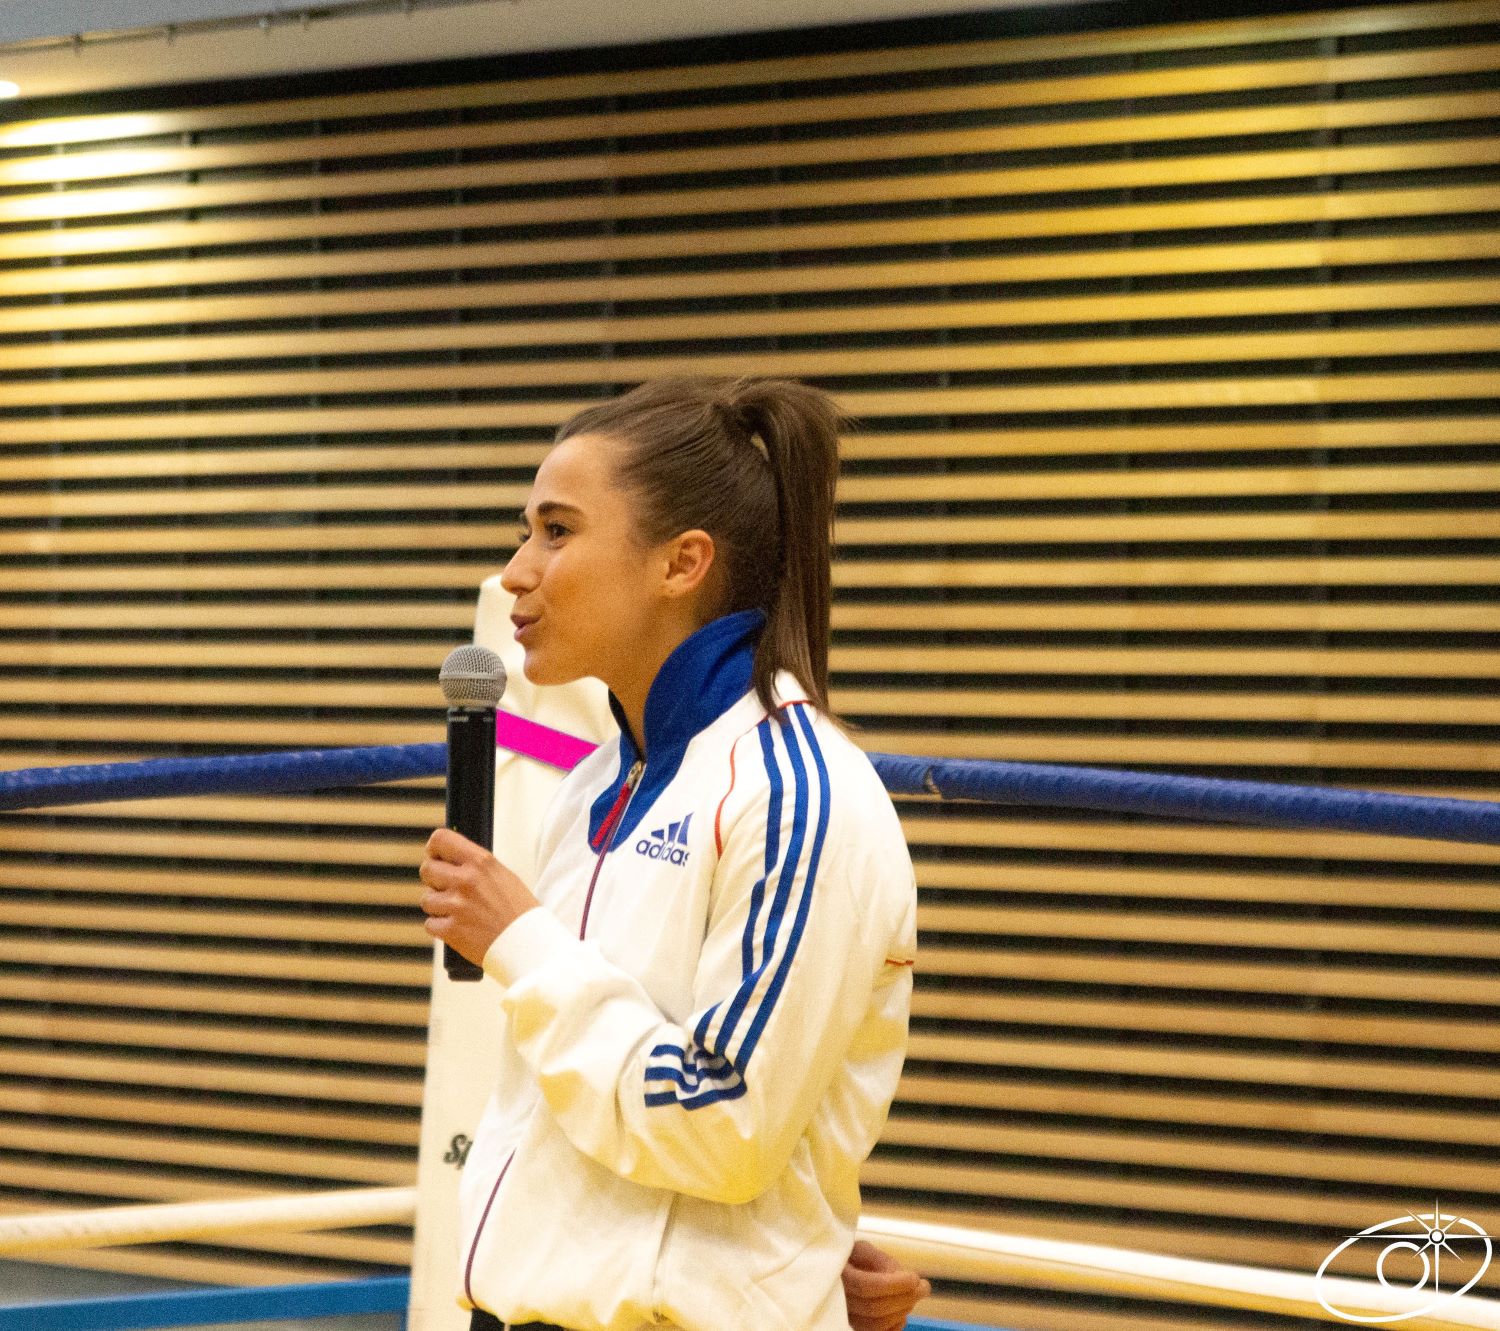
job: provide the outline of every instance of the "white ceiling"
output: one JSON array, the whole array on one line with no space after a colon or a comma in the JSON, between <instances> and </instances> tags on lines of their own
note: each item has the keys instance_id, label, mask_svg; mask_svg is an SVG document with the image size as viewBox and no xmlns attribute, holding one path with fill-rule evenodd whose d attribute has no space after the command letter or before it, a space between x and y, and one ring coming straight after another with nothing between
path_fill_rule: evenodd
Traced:
<instances>
[{"instance_id":1,"label":"white ceiling","mask_svg":"<svg viewBox=\"0 0 1500 1331\"><path fill-rule=\"evenodd\" d=\"M293 0L0 0L0 78L18 84L23 99L91 91L534 51L576 48L1029 6L1038 0L732 0L630 0L613 4L592 0L413 0L407 13L397 0L309 0L300 6ZM80 43L45 41L83 33ZM9 113L25 115L23 107L11 104ZM181 25L169 37L167 25Z\"/></svg>"}]
</instances>

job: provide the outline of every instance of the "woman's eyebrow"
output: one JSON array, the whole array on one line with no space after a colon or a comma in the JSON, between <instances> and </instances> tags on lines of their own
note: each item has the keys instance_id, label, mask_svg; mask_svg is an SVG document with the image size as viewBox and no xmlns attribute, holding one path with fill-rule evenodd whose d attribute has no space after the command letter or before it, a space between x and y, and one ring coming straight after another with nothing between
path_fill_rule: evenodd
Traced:
<instances>
[{"instance_id":1,"label":"woman's eyebrow","mask_svg":"<svg viewBox=\"0 0 1500 1331\"><path fill-rule=\"evenodd\" d=\"M556 501L546 501L536 506L535 517L541 519L557 513L565 513L582 516L582 510L570 504ZM521 521L527 521L527 516L524 511L521 516Z\"/></svg>"}]
</instances>

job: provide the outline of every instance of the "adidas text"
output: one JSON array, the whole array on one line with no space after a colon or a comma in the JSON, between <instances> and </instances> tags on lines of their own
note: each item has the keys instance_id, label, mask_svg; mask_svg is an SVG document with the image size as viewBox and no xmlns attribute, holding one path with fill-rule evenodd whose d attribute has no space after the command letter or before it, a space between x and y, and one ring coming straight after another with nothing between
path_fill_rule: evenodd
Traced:
<instances>
[{"instance_id":1,"label":"adidas text","mask_svg":"<svg viewBox=\"0 0 1500 1331\"><path fill-rule=\"evenodd\" d=\"M663 861L678 866L685 865L690 857L687 848L689 824L692 816L690 813L687 817L664 828L654 830L636 842L635 849L637 853L650 859Z\"/></svg>"}]
</instances>

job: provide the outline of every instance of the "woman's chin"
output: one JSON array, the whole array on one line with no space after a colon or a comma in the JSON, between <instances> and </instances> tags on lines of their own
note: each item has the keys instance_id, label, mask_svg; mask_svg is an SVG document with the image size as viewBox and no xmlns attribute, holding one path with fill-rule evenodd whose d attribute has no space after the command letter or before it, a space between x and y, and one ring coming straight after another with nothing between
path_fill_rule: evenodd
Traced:
<instances>
[{"instance_id":1,"label":"woman's chin","mask_svg":"<svg viewBox=\"0 0 1500 1331\"><path fill-rule=\"evenodd\" d=\"M582 676L579 672L567 670L554 661L549 660L545 653L527 650L523 662L523 672L530 683L540 686L554 686L573 682Z\"/></svg>"}]
</instances>

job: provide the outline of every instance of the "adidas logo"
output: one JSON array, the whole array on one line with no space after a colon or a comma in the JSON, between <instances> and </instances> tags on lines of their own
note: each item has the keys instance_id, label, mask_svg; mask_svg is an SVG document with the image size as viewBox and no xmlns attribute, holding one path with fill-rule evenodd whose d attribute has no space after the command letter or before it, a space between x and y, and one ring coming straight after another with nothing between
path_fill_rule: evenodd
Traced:
<instances>
[{"instance_id":1,"label":"adidas logo","mask_svg":"<svg viewBox=\"0 0 1500 1331\"><path fill-rule=\"evenodd\" d=\"M660 860L675 865L685 865L690 857L687 849L689 824L692 817L690 813L679 822L671 823L667 828L655 830L638 840L635 847L636 853L653 860Z\"/></svg>"}]
</instances>

